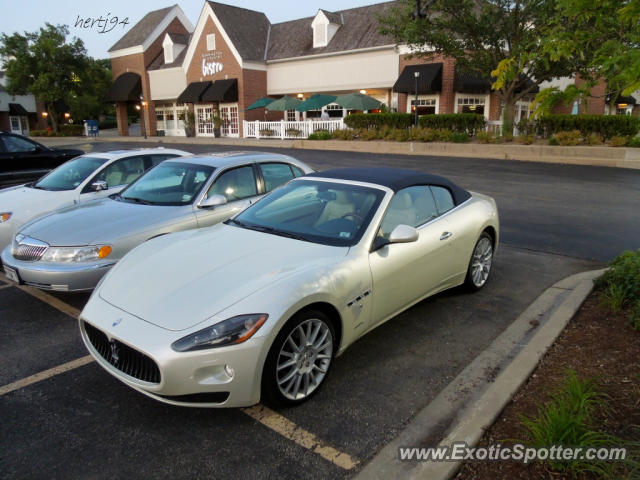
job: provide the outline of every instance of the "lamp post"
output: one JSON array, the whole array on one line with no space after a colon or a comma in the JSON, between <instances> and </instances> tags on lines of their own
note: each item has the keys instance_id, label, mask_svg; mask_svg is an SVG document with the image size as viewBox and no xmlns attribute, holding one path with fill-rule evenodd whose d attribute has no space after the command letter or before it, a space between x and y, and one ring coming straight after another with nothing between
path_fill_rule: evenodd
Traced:
<instances>
[{"instance_id":1,"label":"lamp post","mask_svg":"<svg viewBox=\"0 0 640 480\"><path fill-rule=\"evenodd\" d=\"M142 94L140 95L141 107L141 128L143 132L144 138L145 139L147 139L147 137L145 125L145 110L146 102L145 102Z\"/></svg>"},{"instance_id":2,"label":"lamp post","mask_svg":"<svg viewBox=\"0 0 640 480\"><path fill-rule=\"evenodd\" d=\"M420 71L416 71L415 73L414 71L415 81L415 101L414 105L415 117L415 125L417 128L418 124L418 79L420 75Z\"/></svg>"}]
</instances>

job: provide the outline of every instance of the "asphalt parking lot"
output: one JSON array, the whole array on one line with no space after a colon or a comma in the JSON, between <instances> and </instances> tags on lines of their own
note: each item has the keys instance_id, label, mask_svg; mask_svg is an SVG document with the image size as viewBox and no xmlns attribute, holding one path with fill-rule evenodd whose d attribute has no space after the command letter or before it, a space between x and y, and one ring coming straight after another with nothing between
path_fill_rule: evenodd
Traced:
<instances>
[{"instance_id":1,"label":"asphalt parking lot","mask_svg":"<svg viewBox=\"0 0 640 480\"><path fill-rule=\"evenodd\" d=\"M348 478L408 424L414 414L424 407L547 287L570 274L597 268L623 249L640 247L640 215L636 206L640 197L640 171L479 160L392 156L316 151L286 151L318 169L340 166L387 164L415 168L446 176L465 187L495 196L501 213L502 241L489 284L477 295L454 290L424 301L364 337L337 359L330 377L319 394L300 407L279 411L274 423L256 421L251 410L212 410L179 408L160 404L126 387L92 362L63 371L56 368L87 356L78 334L73 309L81 309L89 295L58 294L35 297L30 289L11 286L0 279L0 385L16 387L6 393L1 387L0 466L3 478L119 478L131 475L182 478ZM332 448L350 461L330 461L313 442ZM174 146L196 152L232 149L226 146ZM95 143L90 147L102 150L122 148L122 144ZM24 379L45 371L41 380L22 387Z\"/></svg>"}]
</instances>

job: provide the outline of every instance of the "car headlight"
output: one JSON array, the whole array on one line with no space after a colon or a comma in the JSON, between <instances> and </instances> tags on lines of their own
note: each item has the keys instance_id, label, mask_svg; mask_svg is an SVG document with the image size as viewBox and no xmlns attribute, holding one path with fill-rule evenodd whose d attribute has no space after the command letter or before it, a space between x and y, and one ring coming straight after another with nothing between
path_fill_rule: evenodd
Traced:
<instances>
[{"instance_id":1,"label":"car headlight","mask_svg":"<svg viewBox=\"0 0 640 480\"><path fill-rule=\"evenodd\" d=\"M1 212L0 215L0 223L3 223L9 221L12 216L12 212Z\"/></svg>"},{"instance_id":2,"label":"car headlight","mask_svg":"<svg viewBox=\"0 0 640 480\"><path fill-rule=\"evenodd\" d=\"M223 321L214 325L198 331L174 342L171 346L173 350L180 352L185 352L225 346L242 343L247 340L256 333L259 328L265 323L268 318L268 314L261 313L255 314L239 315Z\"/></svg>"},{"instance_id":3,"label":"car headlight","mask_svg":"<svg viewBox=\"0 0 640 480\"><path fill-rule=\"evenodd\" d=\"M72 247L48 247L41 259L43 262L83 262L103 259L109 256L113 249L109 246L105 246L98 245L94 246Z\"/></svg>"}]
</instances>

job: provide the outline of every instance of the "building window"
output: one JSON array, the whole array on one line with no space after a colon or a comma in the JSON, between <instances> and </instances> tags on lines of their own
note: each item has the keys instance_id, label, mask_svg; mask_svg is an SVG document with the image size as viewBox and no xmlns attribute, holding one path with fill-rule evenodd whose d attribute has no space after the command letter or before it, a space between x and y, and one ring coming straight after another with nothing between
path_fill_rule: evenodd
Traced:
<instances>
[{"instance_id":1,"label":"building window","mask_svg":"<svg viewBox=\"0 0 640 480\"><path fill-rule=\"evenodd\" d=\"M208 34L206 37L207 51L211 51L216 49L216 38L215 34Z\"/></svg>"},{"instance_id":2,"label":"building window","mask_svg":"<svg viewBox=\"0 0 640 480\"><path fill-rule=\"evenodd\" d=\"M294 110L287 110L286 115L286 120L291 122L296 121L296 111Z\"/></svg>"},{"instance_id":3,"label":"building window","mask_svg":"<svg viewBox=\"0 0 640 480\"><path fill-rule=\"evenodd\" d=\"M331 118L342 118L343 116L343 108L339 105L334 103L326 106L325 108Z\"/></svg>"},{"instance_id":4,"label":"building window","mask_svg":"<svg viewBox=\"0 0 640 480\"><path fill-rule=\"evenodd\" d=\"M437 113L438 102L436 97L419 97L416 104L415 98L411 99L408 113L414 113L417 105L418 115L435 114Z\"/></svg>"},{"instance_id":5,"label":"building window","mask_svg":"<svg viewBox=\"0 0 640 480\"><path fill-rule=\"evenodd\" d=\"M485 111L485 98L481 97L459 97L457 100L457 113L474 113L484 115Z\"/></svg>"}]
</instances>

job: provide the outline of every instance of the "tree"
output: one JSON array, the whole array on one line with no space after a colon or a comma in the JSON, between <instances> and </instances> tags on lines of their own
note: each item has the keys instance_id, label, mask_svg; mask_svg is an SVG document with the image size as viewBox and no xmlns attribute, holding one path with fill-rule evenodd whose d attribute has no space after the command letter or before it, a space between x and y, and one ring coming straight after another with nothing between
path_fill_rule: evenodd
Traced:
<instances>
[{"instance_id":1,"label":"tree","mask_svg":"<svg viewBox=\"0 0 640 480\"><path fill-rule=\"evenodd\" d=\"M492 80L492 88L500 92L503 105L503 131L511 132L516 102L525 96L532 93L540 83L573 73L576 68L574 59L554 59L542 43L538 32L539 26L548 24L555 15L555 0L521 0L517 1L497 0L430 0L427 9L420 10L420 0L399 0L397 7L393 8L387 16L380 18L382 33L392 35L398 43L407 44L418 56L430 58L440 55L456 59L456 72L470 73Z\"/></svg>"},{"instance_id":2,"label":"tree","mask_svg":"<svg viewBox=\"0 0 640 480\"><path fill-rule=\"evenodd\" d=\"M78 75L79 79L76 86L76 90L69 95L67 100L72 118L77 121L97 118L101 114L114 114L114 109L112 105L104 102L104 98L112 83L111 62L107 59L96 60L88 57L85 68Z\"/></svg>"},{"instance_id":3,"label":"tree","mask_svg":"<svg viewBox=\"0 0 640 480\"><path fill-rule=\"evenodd\" d=\"M585 81L585 85L582 89L570 88L564 90L552 89L541 92L537 101L544 111L559 101L570 103L577 98L589 96L594 85L600 81L605 81L611 104L615 103L619 94L627 95L640 88L640 0L557 0L556 15L540 32L544 40L545 51L553 61L562 61L579 57L582 61L577 72Z\"/></svg>"},{"instance_id":4,"label":"tree","mask_svg":"<svg viewBox=\"0 0 640 480\"><path fill-rule=\"evenodd\" d=\"M6 72L7 81L6 90L11 94L17 95L32 94L42 101L52 123L53 131L58 132L58 113L55 108L55 101L67 100L70 93L77 92L80 79L80 73L84 71L89 61L82 40L74 38L67 42L68 28L62 25L54 26L48 23L37 32L14 33L10 35L2 34L0 38L0 57L4 59L3 68Z\"/></svg>"}]
</instances>

